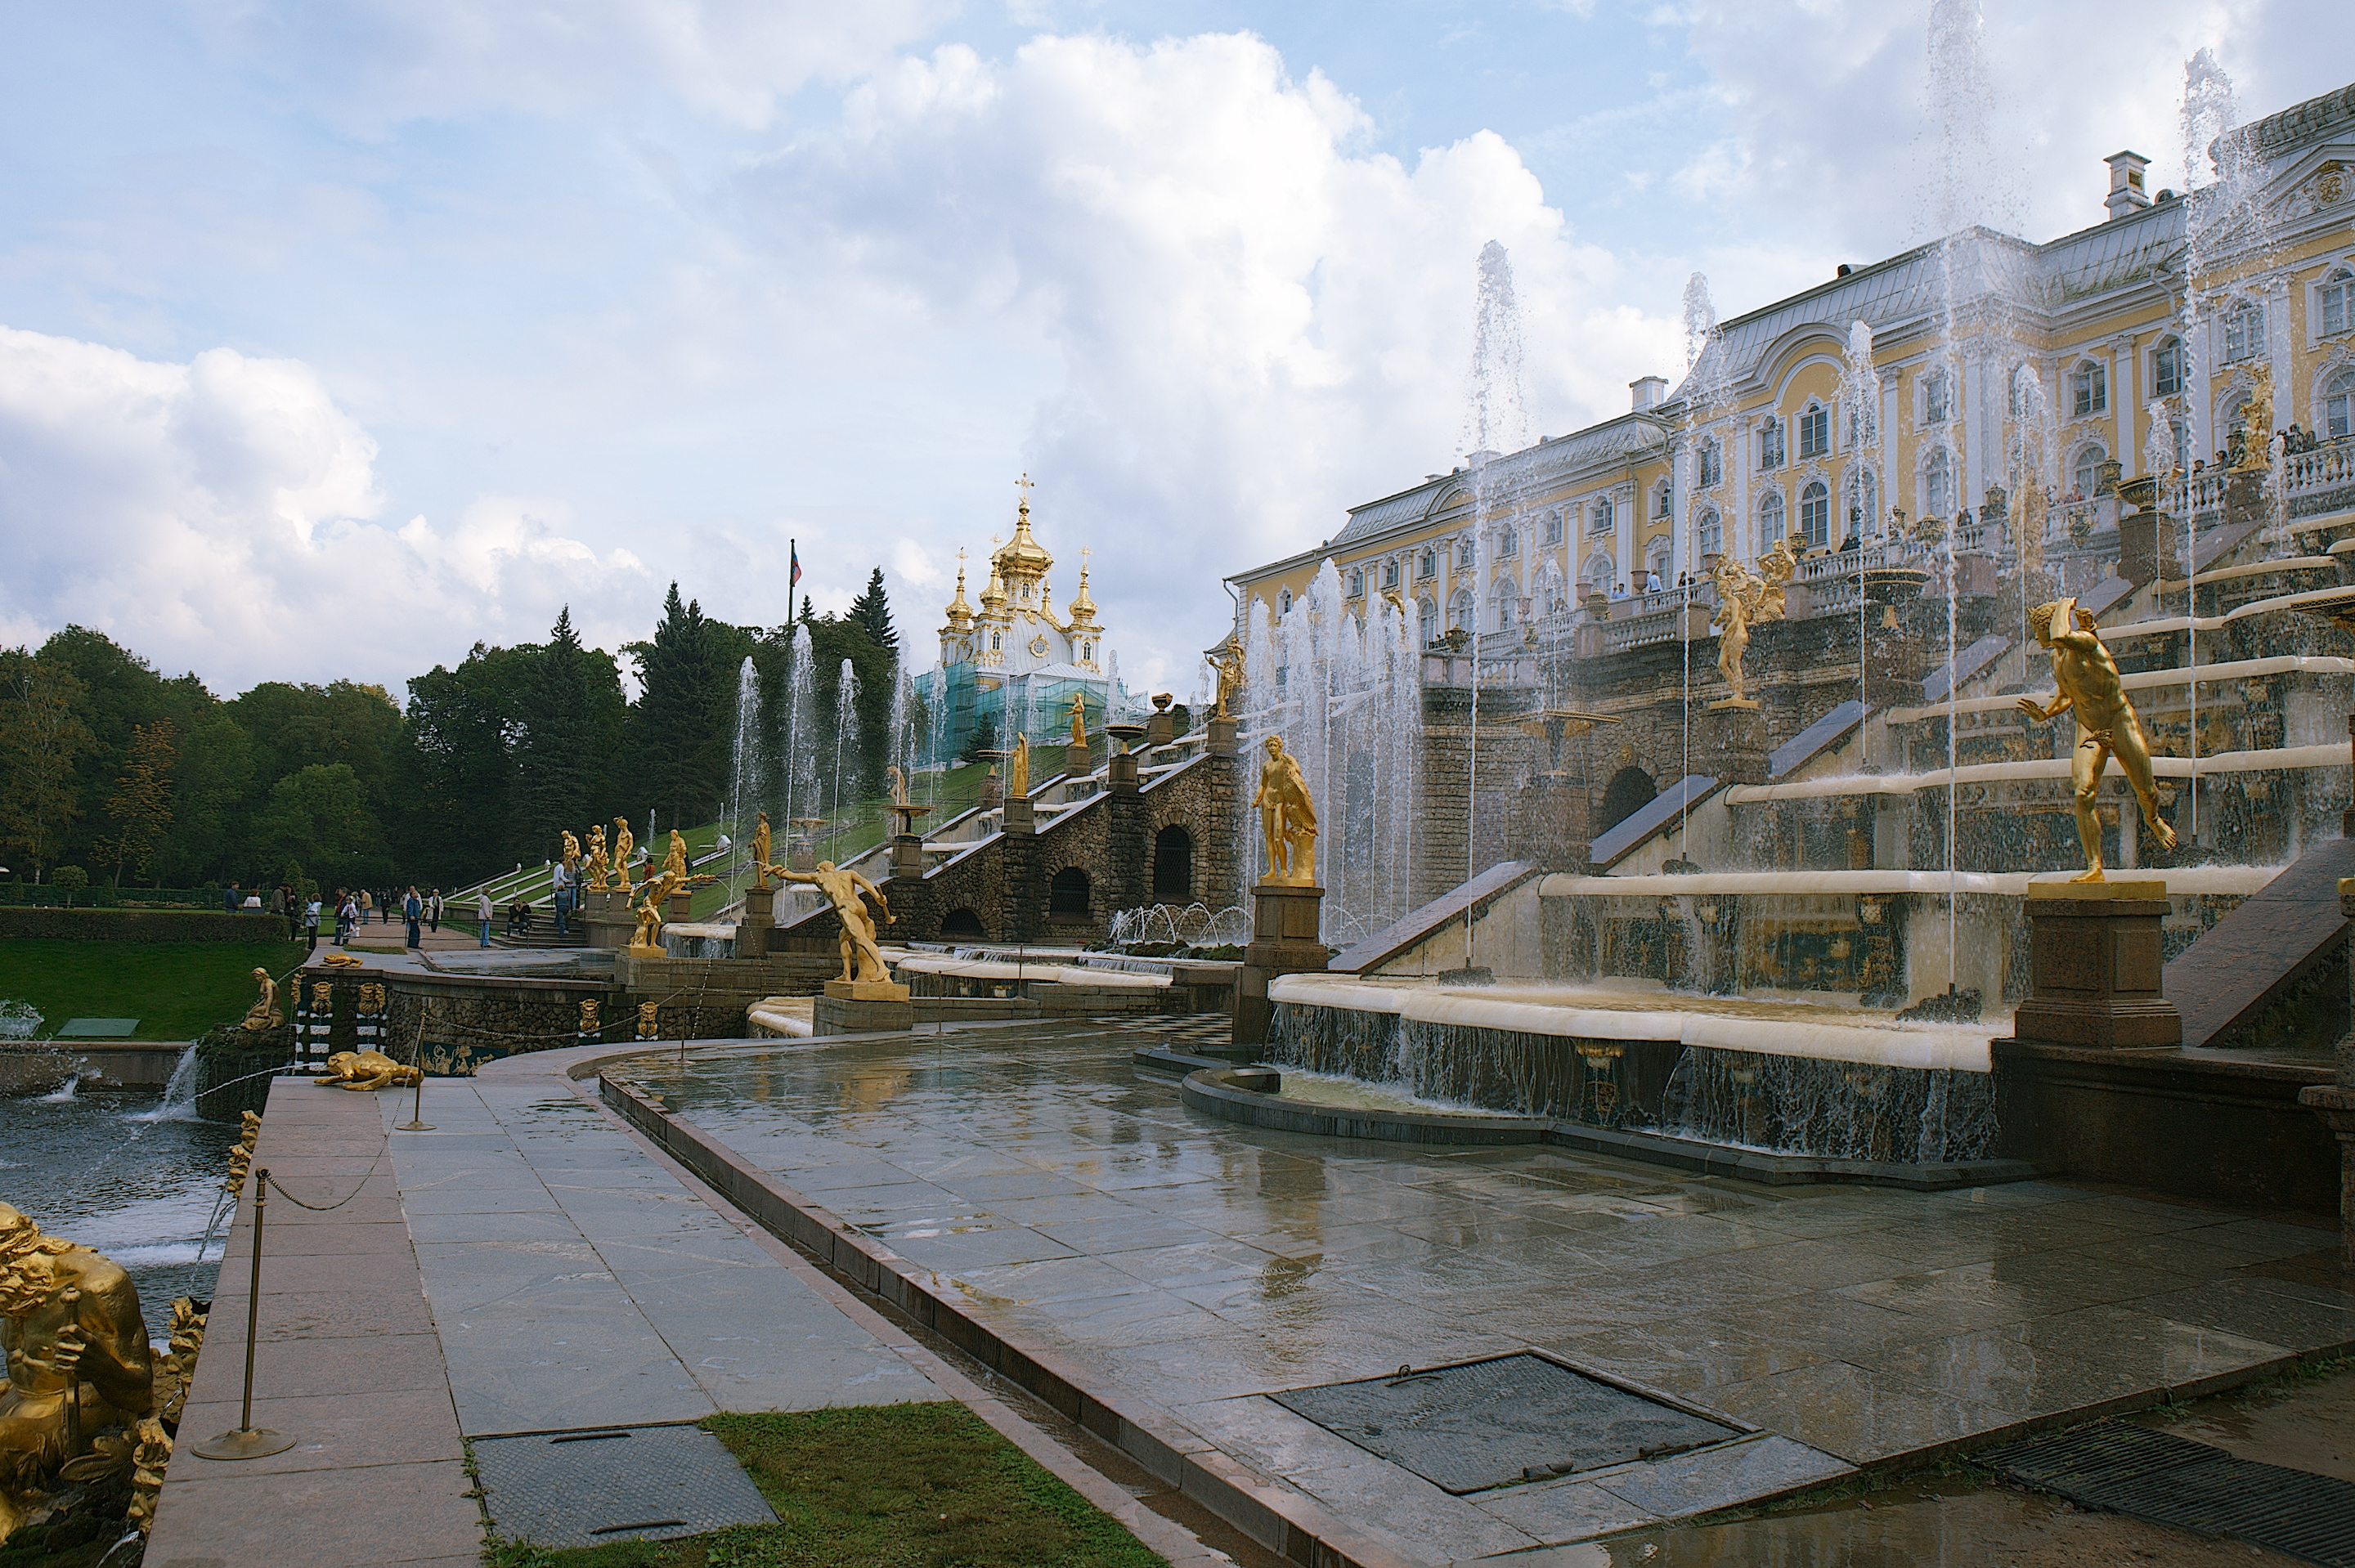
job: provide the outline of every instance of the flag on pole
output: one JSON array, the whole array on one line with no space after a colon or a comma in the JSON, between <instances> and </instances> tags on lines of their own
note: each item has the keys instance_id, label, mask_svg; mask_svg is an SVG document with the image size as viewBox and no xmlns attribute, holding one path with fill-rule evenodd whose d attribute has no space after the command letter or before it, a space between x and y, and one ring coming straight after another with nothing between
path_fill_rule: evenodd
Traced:
<instances>
[{"instance_id":1,"label":"flag on pole","mask_svg":"<svg viewBox=\"0 0 2355 1568\"><path fill-rule=\"evenodd\" d=\"M790 575L789 579L789 591L797 587L803 574L798 559L797 549L797 541L789 539Z\"/></svg>"}]
</instances>

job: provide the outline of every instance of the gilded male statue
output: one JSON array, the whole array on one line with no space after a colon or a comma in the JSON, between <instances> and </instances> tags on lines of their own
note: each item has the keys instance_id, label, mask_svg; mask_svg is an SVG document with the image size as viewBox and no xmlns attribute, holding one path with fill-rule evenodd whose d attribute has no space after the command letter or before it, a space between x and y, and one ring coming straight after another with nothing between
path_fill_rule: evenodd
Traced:
<instances>
[{"instance_id":1,"label":"gilded male statue","mask_svg":"<svg viewBox=\"0 0 2355 1568\"><path fill-rule=\"evenodd\" d=\"M257 967L250 972L260 990L259 997L243 1020L240 1027L250 1032L261 1032L277 1028L283 1023L283 1016L279 1005L279 988L265 969Z\"/></svg>"},{"instance_id":2,"label":"gilded male statue","mask_svg":"<svg viewBox=\"0 0 2355 1568\"><path fill-rule=\"evenodd\" d=\"M828 862L820 862L815 873L796 873L779 866L766 868L780 874L783 882L815 885L828 897L840 921L845 981L890 982L890 977L877 941L875 924L862 899L870 896L883 912L887 923L897 923L882 889L863 875Z\"/></svg>"},{"instance_id":3,"label":"gilded male statue","mask_svg":"<svg viewBox=\"0 0 2355 1568\"><path fill-rule=\"evenodd\" d=\"M642 897L636 910L636 927L631 945L634 949L644 951L661 950L660 932L664 920L664 908L668 896L687 885L689 875L683 870L675 871L666 866L661 873L644 885Z\"/></svg>"},{"instance_id":4,"label":"gilded male statue","mask_svg":"<svg viewBox=\"0 0 2355 1568\"><path fill-rule=\"evenodd\" d=\"M576 886L582 853L580 841L570 830L561 832L561 846L559 859L567 873L568 883Z\"/></svg>"},{"instance_id":5,"label":"gilded male statue","mask_svg":"<svg viewBox=\"0 0 2355 1568\"><path fill-rule=\"evenodd\" d=\"M1221 719L1232 718L1229 704L1240 693L1244 683L1244 660L1240 647L1231 637L1220 646L1215 662L1217 680L1217 705L1215 716Z\"/></svg>"},{"instance_id":6,"label":"gilded male statue","mask_svg":"<svg viewBox=\"0 0 2355 1568\"><path fill-rule=\"evenodd\" d=\"M663 873L666 877L675 874L682 881L690 874L687 848L682 833L677 830L669 830L668 848L663 865Z\"/></svg>"},{"instance_id":7,"label":"gilded male statue","mask_svg":"<svg viewBox=\"0 0 2355 1568\"><path fill-rule=\"evenodd\" d=\"M2037 606L2029 615L2030 625L2049 654L2058 694L2048 707L2027 696L2018 699L2019 711L2040 722L2073 710L2078 726L2072 764L2075 814L2087 870L2072 881L2095 884L2105 880L2101 853L2101 826L2095 805L2099 783L2108 758L2114 754L2138 800L2145 822L2162 850L2171 850L2178 842L2173 829L2159 815L2149 747L2136 713L2124 694L2118 667L2098 636L2096 620L2071 598Z\"/></svg>"},{"instance_id":8,"label":"gilded male statue","mask_svg":"<svg viewBox=\"0 0 2355 1568\"><path fill-rule=\"evenodd\" d=\"M1264 742L1265 753L1252 804L1259 809L1268 868L1261 882L1306 886L1315 885L1315 845L1317 830L1316 814L1297 760L1286 753L1280 736L1269 736Z\"/></svg>"},{"instance_id":9,"label":"gilded male statue","mask_svg":"<svg viewBox=\"0 0 2355 1568\"><path fill-rule=\"evenodd\" d=\"M614 821L615 833L613 853L613 863L618 884L624 888L628 887L630 864L634 847L634 842L626 819L618 816Z\"/></svg>"},{"instance_id":10,"label":"gilded male statue","mask_svg":"<svg viewBox=\"0 0 2355 1568\"><path fill-rule=\"evenodd\" d=\"M601 823L591 825L588 849L584 863L587 878L586 888L591 891L608 891L610 887L609 876L610 862L603 827Z\"/></svg>"},{"instance_id":11,"label":"gilded male statue","mask_svg":"<svg viewBox=\"0 0 2355 1568\"><path fill-rule=\"evenodd\" d=\"M70 1397L80 1433L91 1435L111 1425L130 1425L150 1411L154 1399L153 1363L136 1290L120 1266L89 1248L42 1234L37 1224L12 1206L0 1202L0 1353L5 1353L6 1380L0 1383L0 1541L5 1541L19 1520L8 1494L14 1488L41 1485L67 1456L67 1405Z\"/></svg>"}]
</instances>

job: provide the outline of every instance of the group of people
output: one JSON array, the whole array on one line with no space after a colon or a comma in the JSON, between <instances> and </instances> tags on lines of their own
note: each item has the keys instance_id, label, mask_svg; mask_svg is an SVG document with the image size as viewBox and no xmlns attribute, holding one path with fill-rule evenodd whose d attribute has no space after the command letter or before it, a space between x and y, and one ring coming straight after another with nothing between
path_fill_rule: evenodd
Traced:
<instances>
[{"instance_id":1,"label":"group of people","mask_svg":"<svg viewBox=\"0 0 2355 1568\"><path fill-rule=\"evenodd\" d=\"M354 934L373 914L379 924L390 924L397 916L406 927L406 947L421 948L423 932L439 930L445 906L439 888L422 893L413 884L403 890L336 889L333 896L334 943L347 948ZM315 895L301 906L302 934L314 953L326 902Z\"/></svg>"}]
</instances>

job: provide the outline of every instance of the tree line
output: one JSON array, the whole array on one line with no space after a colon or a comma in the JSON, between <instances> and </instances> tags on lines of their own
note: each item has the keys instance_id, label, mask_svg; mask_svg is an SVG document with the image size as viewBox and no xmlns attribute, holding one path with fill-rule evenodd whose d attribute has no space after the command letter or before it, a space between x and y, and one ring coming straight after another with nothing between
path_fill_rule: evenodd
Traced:
<instances>
[{"instance_id":1,"label":"tree line","mask_svg":"<svg viewBox=\"0 0 2355 1568\"><path fill-rule=\"evenodd\" d=\"M672 584L651 636L612 652L584 646L565 609L544 641L496 648L478 641L463 660L410 679L404 704L380 685L340 679L320 686L270 681L229 700L213 694L195 672L169 678L96 630L69 625L38 646L0 650L0 858L18 881L182 888L238 884L464 886L517 863L536 863L553 855L560 831L621 816L669 828L713 821L729 797L741 665L751 659L772 733L785 705L796 627L808 629L815 729L832 738L839 723L838 676L846 659L856 674L849 715L857 762L840 789L846 800L880 789L898 649L880 568L847 615L816 616L805 597L798 619L773 628L737 626L707 616ZM622 681L626 658L638 688L633 699ZM829 774L822 809L837 807Z\"/></svg>"}]
</instances>

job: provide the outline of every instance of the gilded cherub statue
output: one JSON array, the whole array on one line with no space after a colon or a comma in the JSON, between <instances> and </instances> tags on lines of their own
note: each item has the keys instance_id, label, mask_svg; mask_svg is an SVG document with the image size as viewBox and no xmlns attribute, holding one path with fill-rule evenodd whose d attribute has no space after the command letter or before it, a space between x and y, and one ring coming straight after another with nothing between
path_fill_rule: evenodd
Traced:
<instances>
[{"instance_id":1,"label":"gilded cherub statue","mask_svg":"<svg viewBox=\"0 0 2355 1568\"><path fill-rule=\"evenodd\" d=\"M754 888L765 891L768 887L766 870L771 856L773 842L773 831L765 811L759 811L757 815L757 824L751 842L751 862L754 871Z\"/></svg>"},{"instance_id":2,"label":"gilded cherub statue","mask_svg":"<svg viewBox=\"0 0 2355 1568\"><path fill-rule=\"evenodd\" d=\"M421 1080L421 1068L400 1064L383 1053L373 1049L360 1052L340 1052L331 1054L326 1061L327 1075L314 1081L319 1085L362 1092L372 1091L389 1086L415 1087Z\"/></svg>"},{"instance_id":3,"label":"gilded cherub statue","mask_svg":"<svg viewBox=\"0 0 2355 1568\"><path fill-rule=\"evenodd\" d=\"M1268 868L1260 880L1264 884L1314 885L1316 878L1315 853L1318 820L1297 760L1286 753L1280 736L1269 736L1264 742L1265 754L1252 803L1260 812Z\"/></svg>"},{"instance_id":4,"label":"gilded cherub statue","mask_svg":"<svg viewBox=\"0 0 2355 1568\"><path fill-rule=\"evenodd\" d=\"M250 973L260 988L260 995L242 1021L241 1028L250 1032L261 1032L278 1028L285 1022L279 1002L279 987L265 969L257 967Z\"/></svg>"},{"instance_id":5,"label":"gilded cherub statue","mask_svg":"<svg viewBox=\"0 0 2355 1568\"><path fill-rule=\"evenodd\" d=\"M109 1426L133 1427L154 1408L154 1375L151 1351L135 1287L120 1266L93 1250L43 1233L36 1223L10 1205L0 1203L0 1346L5 1347L7 1379L0 1383L0 1542L15 1532L27 1491L38 1495L76 1456L71 1451L76 1435L95 1436Z\"/></svg>"},{"instance_id":6,"label":"gilded cherub statue","mask_svg":"<svg viewBox=\"0 0 2355 1568\"><path fill-rule=\"evenodd\" d=\"M1799 564L1799 554L1792 548L1798 536L1786 535L1758 558L1762 591L1756 613L1752 618L1754 622L1781 620L1785 613L1785 590Z\"/></svg>"},{"instance_id":7,"label":"gilded cherub statue","mask_svg":"<svg viewBox=\"0 0 2355 1568\"><path fill-rule=\"evenodd\" d=\"M591 825L584 866L587 877L586 890L601 892L610 890L610 864L606 839L602 823Z\"/></svg>"},{"instance_id":8,"label":"gilded cherub statue","mask_svg":"<svg viewBox=\"0 0 2355 1568\"><path fill-rule=\"evenodd\" d=\"M887 923L897 923L882 889L858 873L822 861L814 873L798 873L773 866L785 882L816 885L829 899L842 926L841 946L844 960L843 980L888 983L891 979L877 941L875 924L862 899L871 897L883 913Z\"/></svg>"},{"instance_id":9,"label":"gilded cherub statue","mask_svg":"<svg viewBox=\"0 0 2355 1568\"><path fill-rule=\"evenodd\" d=\"M1029 749L1027 736L1018 736L1009 757L1007 793L1007 799L1027 800L1029 794Z\"/></svg>"},{"instance_id":10,"label":"gilded cherub statue","mask_svg":"<svg viewBox=\"0 0 2355 1568\"><path fill-rule=\"evenodd\" d=\"M2118 668L2098 635L2097 622L2073 597L2038 606L2029 613L2030 625L2049 654L2058 694L2049 706L2024 696L2017 701L2019 711L2040 722L2073 710L2078 734L2072 759L2074 810L2087 870L2072 881L2095 883L2105 881L2101 854L2101 826L2095 804L2099 783L2108 758L2115 754L2139 802L2143 819L2162 850L2171 850L2178 841L2172 827L2160 817L2147 739L2124 692Z\"/></svg>"}]
</instances>

